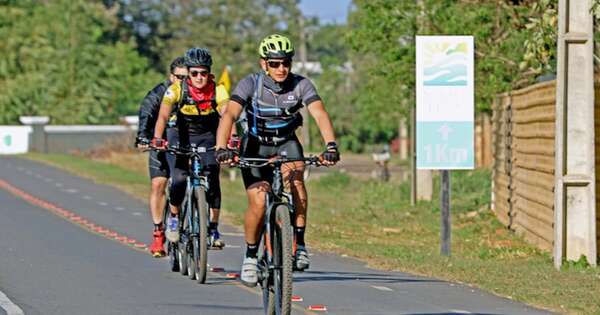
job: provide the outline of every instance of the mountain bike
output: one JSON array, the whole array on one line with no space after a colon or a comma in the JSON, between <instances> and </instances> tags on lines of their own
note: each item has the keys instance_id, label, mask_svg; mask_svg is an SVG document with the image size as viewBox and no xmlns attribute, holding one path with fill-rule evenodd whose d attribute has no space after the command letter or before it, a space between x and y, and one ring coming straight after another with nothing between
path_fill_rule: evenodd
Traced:
<instances>
[{"instance_id":1,"label":"mountain bike","mask_svg":"<svg viewBox=\"0 0 600 315\"><path fill-rule=\"evenodd\" d=\"M215 149L203 147L199 147L193 144L187 148L182 148L174 146L167 147L166 151L174 154L188 156L190 159L190 175L187 179L185 195L179 215L179 223L180 238L177 243L168 242L169 263L172 271L179 271L182 275L186 275L192 280L196 279L198 283L205 283L208 266L207 260L208 256L208 249L212 247L212 240L208 234L210 208L206 199L206 195L210 188L208 179L204 171L205 170L202 161L202 154Z\"/></svg>"},{"instance_id":2,"label":"mountain bike","mask_svg":"<svg viewBox=\"0 0 600 315\"><path fill-rule=\"evenodd\" d=\"M295 218L295 209L291 192L284 191L283 177L281 168L284 163L302 161L307 165L320 165L319 158L315 156L299 159L288 159L283 153L282 156L271 158L240 158L235 164L240 168L258 168L268 166L273 166L273 182L266 198L266 209L261 238L262 242L262 252L258 259L258 281L262 288L263 298L263 304L267 315L287 315L291 313L291 307L293 268L295 252L293 227L292 223Z\"/></svg>"}]
</instances>

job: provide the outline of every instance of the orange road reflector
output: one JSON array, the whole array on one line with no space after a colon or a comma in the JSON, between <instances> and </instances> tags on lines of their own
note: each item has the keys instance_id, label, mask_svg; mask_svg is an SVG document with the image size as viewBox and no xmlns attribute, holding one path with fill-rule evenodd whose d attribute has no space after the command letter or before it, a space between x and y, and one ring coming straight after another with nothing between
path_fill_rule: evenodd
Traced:
<instances>
[{"instance_id":1,"label":"orange road reflector","mask_svg":"<svg viewBox=\"0 0 600 315\"><path fill-rule=\"evenodd\" d=\"M239 277L239 274L237 273L227 273L226 276L228 278L234 279Z\"/></svg>"},{"instance_id":2,"label":"orange road reflector","mask_svg":"<svg viewBox=\"0 0 600 315\"><path fill-rule=\"evenodd\" d=\"M293 295L291 299L293 303L294 302L302 302L303 300L303 298L302 297L297 295Z\"/></svg>"},{"instance_id":3,"label":"orange road reflector","mask_svg":"<svg viewBox=\"0 0 600 315\"><path fill-rule=\"evenodd\" d=\"M308 305L308 310L313 311L321 311L325 312L327 311L327 307L324 305L310 305L309 307Z\"/></svg>"}]
</instances>

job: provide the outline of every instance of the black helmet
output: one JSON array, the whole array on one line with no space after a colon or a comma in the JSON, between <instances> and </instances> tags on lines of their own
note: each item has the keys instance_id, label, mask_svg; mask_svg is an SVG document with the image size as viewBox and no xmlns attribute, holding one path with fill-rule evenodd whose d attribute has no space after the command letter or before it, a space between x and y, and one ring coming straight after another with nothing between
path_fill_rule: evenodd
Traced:
<instances>
[{"instance_id":1,"label":"black helmet","mask_svg":"<svg viewBox=\"0 0 600 315\"><path fill-rule=\"evenodd\" d=\"M203 48L199 48L195 47L197 48L192 48L187 51L185 55L185 66L190 67L202 66L207 67L209 71L212 65L212 58L209 51Z\"/></svg>"}]
</instances>

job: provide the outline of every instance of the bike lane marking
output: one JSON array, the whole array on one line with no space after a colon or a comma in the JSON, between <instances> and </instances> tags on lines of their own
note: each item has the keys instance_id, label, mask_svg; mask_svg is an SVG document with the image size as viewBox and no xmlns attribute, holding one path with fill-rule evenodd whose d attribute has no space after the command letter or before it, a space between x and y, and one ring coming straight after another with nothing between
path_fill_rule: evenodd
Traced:
<instances>
[{"instance_id":1,"label":"bike lane marking","mask_svg":"<svg viewBox=\"0 0 600 315\"><path fill-rule=\"evenodd\" d=\"M76 214L68 210L55 205L47 201L38 198L20 189L1 179L0 180L0 188L1 188L31 204L46 210L78 226L84 230L97 235L103 238L117 242L139 252L148 253L148 249L146 244L138 242L125 236L106 228L99 226ZM239 288L252 293L261 297L262 292L255 288L249 288L237 281L232 284ZM292 308L305 314L310 315L318 315L309 308L305 309L301 306L297 304L292 304ZM21 313L8 313L8 315L24 315L21 309ZM220 274L227 278L226 272L214 272ZM2 302L1 295L0 297L0 303ZM167 259L166 256L161 259Z\"/></svg>"},{"instance_id":2,"label":"bike lane marking","mask_svg":"<svg viewBox=\"0 0 600 315\"><path fill-rule=\"evenodd\" d=\"M12 302L1 290L0 293L0 308L2 308L7 314L8 315L24 315L24 313L22 309L17 305Z\"/></svg>"}]
</instances>

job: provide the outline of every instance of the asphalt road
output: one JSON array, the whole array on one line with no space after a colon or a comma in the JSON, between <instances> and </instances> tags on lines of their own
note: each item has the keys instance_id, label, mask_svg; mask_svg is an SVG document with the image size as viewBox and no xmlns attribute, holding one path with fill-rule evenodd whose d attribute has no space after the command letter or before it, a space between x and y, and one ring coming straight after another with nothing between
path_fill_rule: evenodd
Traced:
<instances>
[{"instance_id":1,"label":"asphalt road","mask_svg":"<svg viewBox=\"0 0 600 315\"><path fill-rule=\"evenodd\" d=\"M142 246L150 243L151 225L146 205L111 187L97 184L42 164L14 157L0 157L0 276L0 314L18 314L17 308L29 314L263 314L259 290L245 288L228 274L239 272L242 255L242 235L235 227L222 227L228 247L221 251L209 251L209 265L224 269L208 274L208 284L201 285L167 269L167 259L153 259ZM545 311L536 309L465 286L401 273L376 271L353 259L315 252L310 271L295 274L294 291L303 300L295 303L295 314L319 314L325 312L308 310L310 306L325 305L328 314L436 314L550 314ZM10 302L3 302L3 294Z\"/></svg>"}]
</instances>

